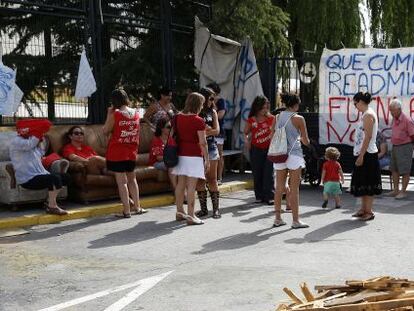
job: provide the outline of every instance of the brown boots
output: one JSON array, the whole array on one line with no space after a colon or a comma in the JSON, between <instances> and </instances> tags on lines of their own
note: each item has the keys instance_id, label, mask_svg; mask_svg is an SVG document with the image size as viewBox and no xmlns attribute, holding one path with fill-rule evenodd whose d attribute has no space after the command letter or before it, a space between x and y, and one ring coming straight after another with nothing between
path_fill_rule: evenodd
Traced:
<instances>
[{"instance_id":1,"label":"brown boots","mask_svg":"<svg viewBox=\"0 0 414 311\"><path fill-rule=\"evenodd\" d=\"M205 190L203 191L197 191L201 209L196 213L197 218L198 217L203 217L208 215L207 202L207 191ZM219 192L214 192L210 191L210 193L213 209L213 213L212 217L215 219L221 218L221 215L219 209Z\"/></svg>"}]
</instances>

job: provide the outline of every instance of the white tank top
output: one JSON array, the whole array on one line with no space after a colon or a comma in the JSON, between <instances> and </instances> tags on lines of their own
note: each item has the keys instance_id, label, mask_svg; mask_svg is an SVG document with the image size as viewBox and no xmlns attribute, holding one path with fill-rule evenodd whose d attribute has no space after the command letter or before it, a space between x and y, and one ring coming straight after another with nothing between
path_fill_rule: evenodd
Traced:
<instances>
[{"instance_id":1,"label":"white tank top","mask_svg":"<svg viewBox=\"0 0 414 311\"><path fill-rule=\"evenodd\" d=\"M376 140L378 131L378 120L377 116L374 111L370 108L368 108L368 110L364 113L362 115L356 130L355 137L355 142L354 146L353 151L354 156L358 156L360 153L365 135L363 127L363 119L366 114L370 114L374 119L372 134L367 150L368 153L377 153L378 149L376 144Z\"/></svg>"}]
</instances>

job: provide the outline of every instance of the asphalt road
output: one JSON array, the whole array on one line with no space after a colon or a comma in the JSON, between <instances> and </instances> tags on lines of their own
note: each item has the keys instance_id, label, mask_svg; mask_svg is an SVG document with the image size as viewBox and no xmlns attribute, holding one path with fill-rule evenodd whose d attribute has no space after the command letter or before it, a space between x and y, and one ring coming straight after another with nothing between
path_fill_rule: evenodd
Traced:
<instances>
[{"instance_id":1,"label":"asphalt road","mask_svg":"<svg viewBox=\"0 0 414 311\"><path fill-rule=\"evenodd\" d=\"M203 226L187 226L174 220L174 206L151 209L149 213L123 220L106 217L66 222L61 224L38 226L30 229L30 234L0 240L0 310L163 310L235 310L239 311L274 310L278 302L286 297L281 288L286 286L299 293L299 283L306 281L311 288L317 284L343 283L347 279L361 279L384 275L414 278L414 252L413 233L414 213L413 194L405 201L396 201L391 198L377 199L376 204L376 219L368 223L350 219L356 202L350 195L344 194L344 208L321 210L321 192L306 187L301 191L302 207L302 220L310 224L309 229L293 230L288 226L272 229L273 216L272 207L253 205L254 198L250 190L225 195L222 200L223 218L219 220L208 218ZM290 225L290 213L283 216Z\"/></svg>"}]
</instances>

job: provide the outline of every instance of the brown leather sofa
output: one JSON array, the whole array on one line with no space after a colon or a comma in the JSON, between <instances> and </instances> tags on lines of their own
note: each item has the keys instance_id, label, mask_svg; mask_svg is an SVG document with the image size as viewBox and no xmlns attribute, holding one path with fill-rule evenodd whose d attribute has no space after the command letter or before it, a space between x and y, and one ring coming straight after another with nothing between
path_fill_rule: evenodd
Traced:
<instances>
[{"instance_id":1,"label":"brown leather sofa","mask_svg":"<svg viewBox=\"0 0 414 311\"><path fill-rule=\"evenodd\" d=\"M68 188L69 194L69 199L76 201L80 201L85 203L89 201L100 200L119 197L116 182L114 176L108 175L98 175L88 174L84 165L80 163L70 161L70 165L68 171L72 178L72 182ZM156 169L147 165L149 157L149 151L153 133L147 123L141 122L139 152L135 171L141 195L170 191L171 189L167 173ZM108 139L103 133L102 129L102 125L86 125L82 127L85 133L85 144L90 145L100 156L105 156ZM69 129L72 125L58 125L51 128L47 135L50 141L50 147L52 152L60 153L62 148L62 140L63 136Z\"/></svg>"}]
</instances>

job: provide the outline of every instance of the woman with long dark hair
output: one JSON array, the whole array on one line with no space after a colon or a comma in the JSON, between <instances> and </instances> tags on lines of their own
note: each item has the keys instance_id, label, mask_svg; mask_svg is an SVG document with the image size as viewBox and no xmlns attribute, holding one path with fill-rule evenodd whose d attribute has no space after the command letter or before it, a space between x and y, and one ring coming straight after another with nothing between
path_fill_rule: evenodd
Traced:
<instances>
[{"instance_id":1,"label":"woman with long dark hair","mask_svg":"<svg viewBox=\"0 0 414 311\"><path fill-rule=\"evenodd\" d=\"M273 133L272 127L274 120L274 116L269 112L270 104L267 98L263 96L257 96L253 102L245 128L244 133L244 139L245 147L250 151L250 162L253 174L254 182L254 188L256 203L265 203L269 205L273 205L273 164L267 159L267 155Z\"/></svg>"},{"instance_id":2,"label":"woman with long dark hair","mask_svg":"<svg viewBox=\"0 0 414 311\"><path fill-rule=\"evenodd\" d=\"M120 216L126 218L131 218L131 211L129 197L131 195L133 202L133 207L132 211L137 214L142 214L148 211L140 207L139 196L139 190L134 170L138 153L140 119L137 110L129 107L130 103L127 93L122 89L116 89L111 93L112 105L108 109L107 118L103 128L104 134L111 135L106 154L107 165L107 169L114 172L120 196L123 206L123 212Z\"/></svg>"},{"instance_id":3,"label":"woman with long dark hair","mask_svg":"<svg viewBox=\"0 0 414 311\"><path fill-rule=\"evenodd\" d=\"M378 149L376 144L376 140L378 131L378 119L376 113L369 106L371 99L371 93L367 93L357 92L353 98L354 104L357 110L362 113L355 135L355 141L353 153L356 159L352 175L351 186L350 192L356 197L361 197L361 206L359 210L351 216L357 217L364 221L373 220L375 216L372 210L374 195L378 195L382 193L382 185L380 167L378 159Z\"/></svg>"},{"instance_id":4,"label":"woman with long dark hair","mask_svg":"<svg viewBox=\"0 0 414 311\"><path fill-rule=\"evenodd\" d=\"M220 132L217 113L214 108L214 103L215 97L214 91L208 88L204 88L199 91L204 97L205 100L201 111L199 114L206 124L206 134L210 165L209 170L205 171L206 179L199 179L197 186L197 192L201 209L197 213L197 217L208 216L207 201L207 196L206 183L208 184L213 210L213 215L212 217L216 219L221 217L219 209L219 193L217 175L217 169L219 158L219 153L217 143L215 138Z\"/></svg>"}]
</instances>

